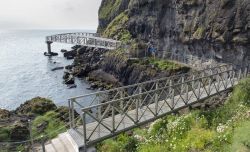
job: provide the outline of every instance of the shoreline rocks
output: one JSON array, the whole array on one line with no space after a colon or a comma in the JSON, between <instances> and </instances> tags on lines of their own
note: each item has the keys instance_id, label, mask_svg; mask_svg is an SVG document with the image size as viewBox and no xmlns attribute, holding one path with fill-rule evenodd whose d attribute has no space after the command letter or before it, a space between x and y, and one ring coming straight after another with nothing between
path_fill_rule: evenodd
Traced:
<instances>
[{"instance_id":1,"label":"shoreline rocks","mask_svg":"<svg viewBox=\"0 0 250 152\"><path fill-rule=\"evenodd\" d=\"M50 71L55 71L64 69L64 67L57 67L55 68L54 68Z\"/></svg>"}]
</instances>

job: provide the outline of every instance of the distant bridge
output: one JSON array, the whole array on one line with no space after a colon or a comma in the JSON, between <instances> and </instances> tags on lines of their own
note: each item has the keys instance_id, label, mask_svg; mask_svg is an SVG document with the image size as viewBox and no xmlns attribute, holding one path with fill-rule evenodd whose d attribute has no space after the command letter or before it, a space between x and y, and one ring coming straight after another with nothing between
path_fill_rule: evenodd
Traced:
<instances>
[{"instance_id":1,"label":"distant bridge","mask_svg":"<svg viewBox=\"0 0 250 152\"><path fill-rule=\"evenodd\" d=\"M70 117L70 125L71 129L64 133L59 135L58 138L53 139L51 143L46 145L45 147L47 151L62 151L66 152L71 151L87 151L88 148L106 139L111 138L119 134L148 123L196 103L218 94L233 87L238 84L239 80L248 76L249 71L248 67L236 70L231 65L223 65L188 74L186 74L149 81L105 91L98 92L69 99ZM76 122L74 111L76 109L80 111L82 123L80 124Z\"/></svg>"},{"instance_id":2,"label":"distant bridge","mask_svg":"<svg viewBox=\"0 0 250 152\"><path fill-rule=\"evenodd\" d=\"M121 42L116 40L104 38L100 37L100 35L96 33L88 33L81 32L77 33L68 33L60 34L49 36L46 37L46 42L48 46L48 52L50 55L51 51L51 44L54 42L72 44L77 45L81 45L83 46L101 48L106 49L113 50L117 48L121 45Z\"/></svg>"}]
</instances>

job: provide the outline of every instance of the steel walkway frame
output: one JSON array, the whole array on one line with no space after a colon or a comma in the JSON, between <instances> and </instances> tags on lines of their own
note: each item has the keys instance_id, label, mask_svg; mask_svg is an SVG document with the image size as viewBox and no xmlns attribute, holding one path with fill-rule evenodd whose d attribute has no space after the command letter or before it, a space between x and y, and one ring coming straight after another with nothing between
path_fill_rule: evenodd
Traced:
<instances>
[{"instance_id":1,"label":"steel walkway frame","mask_svg":"<svg viewBox=\"0 0 250 152\"><path fill-rule=\"evenodd\" d=\"M80 148L86 148L104 140L115 136L121 133L150 122L198 102L199 102L226 90L229 89L238 84L239 80L248 76L249 71L248 67L237 70L233 69L233 66L229 65L224 65L215 67L193 73L194 74L186 74L165 78L145 82L137 84L94 93L69 99L69 105L70 109L69 113L70 117L71 127L69 131L73 138ZM82 124L78 125L74 117L74 110L79 108L82 120ZM88 106L83 106L82 101L86 104L88 99L91 99Z\"/></svg>"}]
</instances>

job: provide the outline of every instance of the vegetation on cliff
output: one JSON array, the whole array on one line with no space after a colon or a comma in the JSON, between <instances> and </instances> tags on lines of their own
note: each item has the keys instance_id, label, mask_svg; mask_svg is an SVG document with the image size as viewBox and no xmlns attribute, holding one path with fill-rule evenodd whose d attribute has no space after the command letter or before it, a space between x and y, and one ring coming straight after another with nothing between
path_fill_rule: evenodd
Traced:
<instances>
[{"instance_id":1,"label":"vegetation on cliff","mask_svg":"<svg viewBox=\"0 0 250 152\"><path fill-rule=\"evenodd\" d=\"M107 27L104 31L103 34L104 37L114 38L124 42L129 42L127 41L131 40L131 35L129 31L125 28L128 20L129 20L129 18L126 12L124 12L122 13L115 18Z\"/></svg>"},{"instance_id":2,"label":"vegetation on cliff","mask_svg":"<svg viewBox=\"0 0 250 152\"><path fill-rule=\"evenodd\" d=\"M229 97L224 105L218 108L206 110L199 110L191 111L190 113L181 115L170 115L164 118L158 120L153 123L146 129L136 129L131 133L127 133L119 136L115 139L110 139L105 141L99 145L99 151L114 152L118 151L122 152L126 151L155 152L169 151L174 152L185 152L202 151L206 152L221 151L233 151L231 152L239 151L246 152L250 150L250 140L249 136L250 122L250 108L249 104L250 96L250 78L242 81L234 90L231 96Z\"/></svg>"},{"instance_id":3,"label":"vegetation on cliff","mask_svg":"<svg viewBox=\"0 0 250 152\"><path fill-rule=\"evenodd\" d=\"M102 7L100 7L99 14L99 18L102 19L110 18L113 12L117 11L119 8L120 3L121 5L121 0L110 0L106 1L103 1Z\"/></svg>"},{"instance_id":4,"label":"vegetation on cliff","mask_svg":"<svg viewBox=\"0 0 250 152\"><path fill-rule=\"evenodd\" d=\"M41 135L45 139L51 139L55 137L60 133L66 131L68 124L68 108L64 107L57 107L51 100L39 97L37 97L27 101L15 110L13 111L9 111L0 109L0 117L2 122L4 122L0 124L0 152L15 151L27 151L29 148L30 142L23 142L30 140L30 136L32 136L34 140L34 143L41 142ZM13 144L13 142L21 142L18 144ZM5 142L7 144L1 144ZM31 128L31 133L30 130L30 126ZM77 118L77 113L76 116Z\"/></svg>"}]
</instances>

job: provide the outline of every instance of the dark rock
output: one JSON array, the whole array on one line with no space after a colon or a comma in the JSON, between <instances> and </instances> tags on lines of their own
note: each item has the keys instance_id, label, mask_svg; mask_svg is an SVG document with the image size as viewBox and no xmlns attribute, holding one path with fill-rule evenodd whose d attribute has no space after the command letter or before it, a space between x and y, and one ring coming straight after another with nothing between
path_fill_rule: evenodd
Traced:
<instances>
[{"instance_id":1,"label":"dark rock","mask_svg":"<svg viewBox=\"0 0 250 152\"><path fill-rule=\"evenodd\" d=\"M70 70L72 70L73 66L74 65L67 65L65 68L65 69Z\"/></svg>"},{"instance_id":2,"label":"dark rock","mask_svg":"<svg viewBox=\"0 0 250 152\"><path fill-rule=\"evenodd\" d=\"M41 123L36 126L38 133L40 133L44 132L44 131L47 127L48 126L48 122L46 121L45 121Z\"/></svg>"},{"instance_id":3,"label":"dark rock","mask_svg":"<svg viewBox=\"0 0 250 152\"><path fill-rule=\"evenodd\" d=\"M28 127L25 125L21 123L16 123L10 131L10 137L11 141L23 141L28 139L29 137L29 132L30 134Z\"/></svg>"},{"instance_id":4,"label":"dark rock","mask_svg":"<svg viewBox=\"0 0 250 152\"><path fill-rule=\"evenodd\" d=\"M65 80L69 79L70 75L70 73L68 72L64 72L63 79Z\"/></svg>"},{"instance_id":5,"label":"dark rock","mask_svg":"<svg viewBox=\"0 0 250 152\"><path fill-rule=\"evenodd\" d=\"M78 86L74 84L66 86L68 87L68 89L76 88Z\"/></svg>"},{"instance_id":6,"label":"dark rock","mask_svg":"<svg viewBox=\"0 0 250 152\"><path fill-rule=\"evenodd\" d=\"M98 88L98 85L96 83L92 83L91 85L90 83L90 88L89 89L93 90Z\"/></svg>"},{"instance_id":7,"label":"dark rock","mask_svg":"<svg viewBox=\"0 0 250 152\"><path fill-rule=\"evenodd\" d=\"M48 52L44 52L44 55L47 56L57 56L59 54L54 52L48 53Z\"/></svg>"},{"instance_id":8,"label":"dark rock","mask_svg":"<svg viewBox=\"0 0 250 152\"><path fill-rule=\"evenodd\" d=\"M8 119L9 119L9 118L11 114L11 112L7 110L3 109L0 109L0 118L1 120Z\"/></svg>"},{"instance_id":9,"label":"dark rock","mask_svg":"<svg viewBox=\"0 0 250 152\"><path fill-rule=\"evenodd\" d=\"M70 47L74 50L75 50L83 46L79 45L76 45L72 47Z\"/></svg>"},{"instance_id":10,"label":"dark rock","mask_svg":"<svg viewBox=\"0 0 250 152\"><path fill-rule=\"evenodd\" d=\"M65 68L63 67L55 67L57 68L53 68L51 71L61 70Z\"/></svg>"},{"instance_id":11,"label":"dark rock","mask_svg":"<svg viewBox=\"0 0 250 152\"><path fill-rule=\"evenodd\" d=\"M15 113L19 114L32 115L41 115L49 111L57 109L56 108L56 106L51 100L39 97L35 97L37 98L34 98L25 102L25 103L20 105L20 107L18 107L15 111Z\"/></svg>"},{"instance_id":12,"label":"dark rock","mask_svg":"<svg viewBox=\"0 0 250 152\"><path fill-rule=\"evenodd\" d=\"M77 51L75 50L70 50L72 51L65 52L64 55L65 58L69 59L73 58L72 59L77 55Z\"/></svg>"},{"instance_id":13,"label":"dark rock","mask_svg":"<svg viewBox=\"0 0 250 152\"><path fill-rule=\"evenodd\" d=\"M66 58L67 60L71 60L74 59L74 56L67 56Z\"/></svg>"},{"instance_id":14,"label":"dark rock","mask_svg":"<svg viewBox=\"0 0 250 152\"><path fill-rule=\"evenodd\" d=\"M63 53L67 52L67 50L65 49L61 49L62 54Z\"/></svg>"},{"instance_id":15,"label":"dark rock","mask_svg":"<svg viewBox=\"0 0 250 152\"><path fill-rule=\"evenodd\" d=\"M75 83L75 79L73 75L71 75L65 80L65 84L70 85Z\"/></svg>"}]
</instances>

